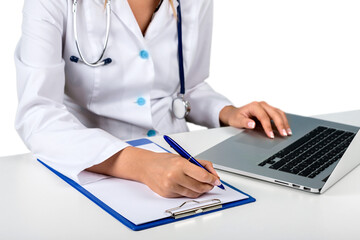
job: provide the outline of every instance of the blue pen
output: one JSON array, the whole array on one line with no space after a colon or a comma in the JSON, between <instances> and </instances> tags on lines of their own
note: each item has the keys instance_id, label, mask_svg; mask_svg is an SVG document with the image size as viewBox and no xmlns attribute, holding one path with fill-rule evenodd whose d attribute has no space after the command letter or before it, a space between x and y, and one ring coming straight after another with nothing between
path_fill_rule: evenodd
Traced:
<instances>
[{"instance_id":1,"label":"blue pen","mask_svg":"<svg viewBox=\"0 0 360 240\"><path fill-rule=\"evenodd\" d=\"M164 135L164 138L167 143L180 155L184 158L189 160L192 163L204 169L210 173L207 169L203 167L200 163L187 152L177 143L171 138L168 136ZM224 186L221 184L217 186L224 190L225 190Z\"/></svg>"}]
</instances>

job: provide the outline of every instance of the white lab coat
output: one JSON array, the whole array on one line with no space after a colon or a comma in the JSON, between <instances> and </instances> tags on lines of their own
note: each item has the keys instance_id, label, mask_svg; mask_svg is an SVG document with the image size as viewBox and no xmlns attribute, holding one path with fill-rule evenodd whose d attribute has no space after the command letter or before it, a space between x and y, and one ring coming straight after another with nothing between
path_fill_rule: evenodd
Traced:
<instances>
[{"instance_id":1,"label":"white lab coat","mask_svg":"<svg viewBox=\"0 0 360 240\"><path fill-rule=\"evenodd\" d=\"M28 148L40 159L52 167L82 184L102 176L90 177L84 169L102 162L128 145L123 140L143 137L149 135L181 132L188 131L185 120L175 119L171 112L171 102L180 90L177 53L177 34L176 23L169 2L165 0L143 36L126 0L112 0L112 21L108 46L105 55L113 60L111 64L100 67L92 68L80 63L73 63L68 59L73 55L79 57L74 41L71 0L26 0L23 11L22 36L16 49L15 58L17 77L18 98L19 102L15 127ZM226 98L212 90L204 80L208 77L212 26L212 0L182 0L183 40L184 63L186 82L186 99L191 103L192 109L186 120L209 127L219 127L219 111L226 105L231 104ZM84 56L91 61L96 60L101 52L105 35L106 17L102 0L79 1L78 12L78 29L79 39ZM141 51L148 52L148 58L141 58Z\"/></svg>"}]
</instances>

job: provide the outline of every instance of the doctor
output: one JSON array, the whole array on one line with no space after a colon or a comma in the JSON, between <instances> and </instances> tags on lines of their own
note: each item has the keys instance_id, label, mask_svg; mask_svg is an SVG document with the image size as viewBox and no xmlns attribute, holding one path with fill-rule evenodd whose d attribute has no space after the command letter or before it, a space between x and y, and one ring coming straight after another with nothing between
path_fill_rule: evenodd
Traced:
<instances>
[{"instance_id":1,"label":"doctor","mask_svg":"<svg viewBox=\"0 0 360 240\"><path fill-rule=\"evenodd\" d=\"M204 80L208 77L212 26L213 0L181 0L181 10L175 0L72 0L26 0L24 5L22 35L15 53L18 95L19 102L15 126L23 141L36 157L66 175L81 183L95 181L107 175L141 182L163 197L197 197L220 184L218 175L209 161L200 161L211 173L205 171L175 154L165 153L156 153L131 147L122 140L188 131L186 121L213 128L225 125L253 129L256 117L261 123L268 138L275 137L269 120L274 121L279 132L284 136L291 133L285 114L264 102L254 102L239 108L234 107L225 97L215 92ZM188 101L192 109L189 113Z\"/></svg>"}]
</instances>

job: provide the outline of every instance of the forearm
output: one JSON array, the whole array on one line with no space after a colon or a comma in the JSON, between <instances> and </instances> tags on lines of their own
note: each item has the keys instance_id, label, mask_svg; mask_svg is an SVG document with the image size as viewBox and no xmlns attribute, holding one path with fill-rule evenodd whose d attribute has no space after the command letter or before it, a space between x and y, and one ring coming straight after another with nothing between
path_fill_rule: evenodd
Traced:
<instances>
[{"instance_id":1,"label":"forearm","mask_svg":"<svg viewBox=\"0 0 360 240\"><path fill-rule=\"evenodd\" d=\"M141 149L133 147L127 147L122 150L118 152L103 162L99 164L93 166L87 169L89 171L107 175L124 179L132 180L142 182L144 183L144 174L145 176L144 170L146 167L147 162L151 161L152 157L152 153L148 151Z\"/></svg>"}]
</instances>

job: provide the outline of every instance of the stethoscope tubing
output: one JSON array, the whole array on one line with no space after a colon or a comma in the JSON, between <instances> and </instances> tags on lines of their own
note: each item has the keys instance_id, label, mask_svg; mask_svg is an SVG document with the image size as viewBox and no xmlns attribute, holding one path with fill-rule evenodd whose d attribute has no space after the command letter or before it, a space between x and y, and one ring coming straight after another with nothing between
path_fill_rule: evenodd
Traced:
<instances>
[{"instance_id":1,"label":"stethoscope tubing","mask_svg":"<svg viewBox=\"0 0 360 240\"><path fill-rule=\"evenodd\" d=\"M180 87L180 91L177 96L177 97L173 99L172 106L172 110L176 118L181 119L185 118L189 113L191 109L190 103L184 99L185 91L185 79L184 68L182 34L182 26L181 11L180 0L177 0L178 4L177 11L177 21L178 43L178 63L179 71ZM71 61L76 63L80 61L88 66L93 67L97 67L106 65L112 62L112 59L110 58L103 59L107 46L108 42L111 23L111 0L108 0L106 4L106 16L107 21L106 26L106 34L103 46L102 52L98 60L92 63L86 60L83 55L81 50L78 37L77 24L77 8L78 0L73 0L73 28L76 47L80 57L72 56L70 58Z\"/></svg>"},{"instance_id":2,"label":"stethoscope tubing","mask_svg":"<svg viewBox=\"0 0 360 240\"><path fill-rule=\"evenodd\" d=\"M80 47L78 36L77 25L77 8L78 0L74 0L73 3L73 29L76 47L78 51L79 55L79 58L73 56L69 59L74 62L80 61L89 66L94 67L105 65L111 62L111 59L109 58L103 60L103 57L107 48L108 41L109 37L111 22L111 0L108 0L106 4L106 32L105 39L103 45L103 49L101 54L97 61L93 62L90 62L85 59Z\"/></svg>"},{"instance_id":3,"label":"stethoscope tubing","mask_svg":"<svg viewBox=\"0 0 360 240\"><path fill-rule=\"evenodd\" d=\"M182 98L185 93L185 85L184 66L183 61L182 34L182 26L181 11L180 0L178 0L177 15L177 22L178 40L178 55L179 71L180 87L180 91L179 96L180 94Z\"/></svg>"}]
</instances>

